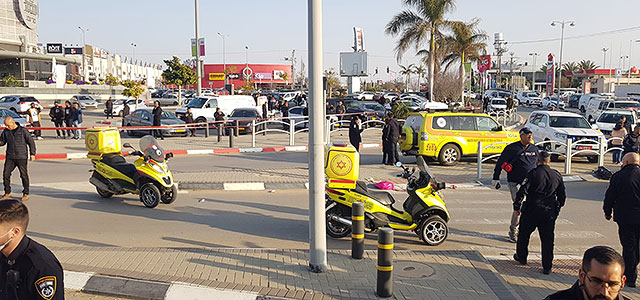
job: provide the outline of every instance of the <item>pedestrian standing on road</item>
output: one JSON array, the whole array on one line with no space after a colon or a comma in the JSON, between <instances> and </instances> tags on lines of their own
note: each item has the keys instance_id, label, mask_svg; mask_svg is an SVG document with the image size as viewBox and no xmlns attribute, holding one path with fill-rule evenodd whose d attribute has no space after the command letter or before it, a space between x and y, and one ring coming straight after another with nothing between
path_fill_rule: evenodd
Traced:
<instances>
[{"instance_id":1,"label":"pedestrian standing on road","mask_svg":"<svg viewBox=\"0 0 640 300\"><path fill-rule=\"evenodd\" d=\"M632 132L628 133L625 137L623 141L623 151L622 156L626 155L628 153L633 152L638 153L640 148L640 125L637 125Z\"/></svg>"},{"instance_id":2,"label":"pedestrian standing on road","mask_svg":"<svg viewBox=\"0 0 640 300\"><path fill-rule=\"evenodd\" d=\"M509 96L507 99L507 110L512 110L514 107L514 100L512 96Z\"/></svg>"},{"instance_id":3,"label":"pedestrian standing on road","mask_svg":"<svg viewBox=\"0 0 640 300\"><path fill-rule=\"evenodd\" d=\"M184 118L185 123L190 124L196 123L195 122L193 116L193 114L190 107L188 107ZM196 127L192 126L190 128L189 126L190 136L192 137L196 137L195 131L196 133Z\"/></svg>"},{"instance_id":4,"label":"pedestrian standing on road","mask_svg":"<svg viewBox=\"0 0 640 300\"><path fill-rule=\"evenodd\" d=\"M29 220L28 208L18 200L8 200L0 202L0 240L0 290L0 299L7 300L63 300L65 292L63 270L59 261L49 249L26 236Z\"/></svg>"},{"instance_id":5,"label":"pedestrian standing on road","mask_svg":"<svg viewBox=\"0 0 640 300\"><path fill-rule=\"evenodd\" d=\"M330 102L326 101L325 104L325 111L326 115L329 115L334 113L334 107Z\"/></svg>"},{"instance_id":6,"label":"pedestrian standing on road","mask_svg":"<svg viewBox=\"0 0 640 300\"><path fill-rule=\"evenodd\" d=\"M113 120L113 101L111 97L109 97L105 104L105 109L107 117L105 118L109 119L111 117Z\"/></svg>"},{"instance_id":7,"label":"pedestrian standing on road","mask_svg":"<svg viewBox=\"0 0 640 300\"><path fill-rule=\"evenodd\" d=\"M390 118L386 115L384 120L385 124L383 127L381 139L382 141L382 149L383 153L382 164L386 164L390 156L389 149L388 145L389 145L388 141L389 137L389 122Z\"/></svg>"},{"instance_id":8,"label":"pedestrian standing on road","mask_svg":"<svg viewBox=\"0 0 640 300\"><path fill-rule=\"evenodd\" d=\"M51 120L56 128L59 128L64 126L64 121L65 117L64 113L64 109L60 106L60 103L57 99L54 103L54 105L50 110L49 115L51 118ZM65 130L62 130L56 129L56 134L57 134L56 138L65 138L66 135ZM62 135L61 137L61 133L62 131Z\"/></svg>"},{"instance_id":9,"label":"pedestrian standing on road","mask_svg":"<svg viewBox=\"0 0 640 300\"><path fill-rule=\"evenodd\" d=\"M612 131L612 138L618 138L611 140L611 146L616 147L622 147L624 137L627 135L627 131L622 122L618 122L615 126ZM616 149L612 151L613 159L613 164L620 165L622 158L622 150Z\"/></svg>"},{"instance_id":10,"label":"pedestrian standing on road","mask_svg":"<svg viewBox=\"0 0 640 300\"><path fill-rule=\"evenodd\" d=\"M401 131L401 127L399 123L395 118L393 112L388 112L388 125L387 146L388 152L387 165L393 165L400 160L398 151L397 146Z\"/></svg>"},{"instance_id":11,"label":"pedestrian standing on road","mask_svg":"<svg viewBox=\"0 0 640 300\"><path fill-rule=\"evenodd\" d=\"M262 119L268 119L268 111L267 102L264 102L261 107L262 109Z\"/></svg>"},{"instance_id":12,"label":"pedestrian standing on road","mask_svg":"<svg viewBox=\"0 0 640 300\"><path fill-rule=\"evenodd\" d=\"M623 127L626 129L627 133L633 132L632 131L632 125L631 123L627 121L627 119L625 115L621 115L620 118L620 122L621 122Z\"/></svg>"},{"instance_id":13,"label":"pedestrian standing on road","mask_svg":"<svg viewBox=\"0 0 640 300\"><path fill-rule=\"evenodd\" d=\"M289 116L289 106L288 102L284 102L284 103L281 107L281 116L283 123L284 121L283 128L286 130L290 129L289 128L289 122L290 122L288 118Z\"/></svg>"},{"instance_id":14,"label":"pedestrian standing on road","mask_svg":"<svg viewBox=\"0 0 640 300\"><path fill-rule=\"evenodd\" d=\"M31 127L35 127L37 128L41 127L41 123L40 108L36 107L36 103L31 103L30 107L27 112L27 113ZM38 129L33 131L36 139L38 140L42 140L41 133L41 131L42 130Z\"/></svg>"},{"instance_id":15,"label":"pedestrian standing on road","mask_svg":"<svg viewBox=\"0 0 640 300\"><path fill-rule=\"evenodd\" d=\"M624 287L627 280L624 274L625 268L625 264L622 257L618 252L611 248L606 246L595 246L584 252L581 267L578 273L578 279L569 289L558 292L548 296L544 300L614 300L630 300L624 296L620 292Z\"/></svg>"},{"instance_id":16,"label":"pedestrian standing on road","mask_svg":"<svg viewBox=\"0 0 640 300\"><path fill-rule=\"evenodd\" d=\"M73 133L72 132L71 128L73 124L73 116L72 111L73 109L70 101L66 101L65 103L64 114L65 127L69 128L67 129L66 130L68 139L69 138L71 138Z\"/></svg>"},{"instance_id":17,"label":"pedestrian standing on road","mask_svg":"<svg viewBox=\"0 0 640 300\"><path fill-rule=\"evenodd\" d=\"M506 146L500 156L495 166L493 177L492 184L496 189L500 189L500 175L503 169L506 171L508 185L511 196L513 202L515 202L517 193L527 174L537 166L537 160L539 151L537 147L532 144L532 132L529 128L525 127L519 131L520 137L520 141L512 143ZM514 210L512 214L508 235L508 240L513 243L516 242L519 220L519 213Z\"/></svg>"},{"instance_id":18,"label":"pedestrian standing on road","mask_svg":"<svg viewBox=\"0 0 640 300\"><path fill-rule=\"evenodd\" d=\"M534 230L538 230L541 242L543 273L550 274L553 260L554 238L555 223L561 208L565 205L566 195L565 188L561 174L557 171L550 168L550 153L543 151L538 154L537 168L529 172L522 185L518 191L513 206L514 212L518 214L522 213L520 220L516 251L514 255L515 260L524 265L527 263L528 252L528 248L530 237ZM526 195L526 200L523 204L523 202Z\"/></svg>"},{"instance_id":19,"label":"pedestrian standing on road","mask_svg":"<svg viewBox=\"0 0 640 300\"><path fill-rule=\"evenodd\" d=\"M607 221L612 219L618 224L619 239L623 249L623 257L626 268L624 273L627 279L627 285L631 287L636 287L637 272L637 268L640 258L640 154L633 152L624 155L622 162L622 169L612 175L609 186L606 192L603 206L604 214Z\"/></svg>"},{"instance_id":20,"label":"pedestrian standing on road","mask_svg":"<svg viewBox=\"0 0 640 300\"><path fill-rule=\"evenodd\" d=\"M79 128L81 125L83 121L83 116L82 109L80 108L78 103L76 102L77 103L73 103L73 108L72 113L74 114L73 123L73 127ZM81 130L80 129L76 129L75 131L74 129L74 139L78 140L78 139L82 138Z\"/></svg>"},{"instance_id":21,"label":"pedestrian standing on road","mask_svg":"<svg viewBox=\"0 0 640 300\"><path fill-rule=\"evenodd\" d=\"M349 140L351 144L355 147L356 151L360 152L359 151L360 147L361 140L362 142L361 134L363 130L361 120L359 116L355 115L354 114L351 119L349 130Z\"/></svg>"},{"instance_id":22,"label":"pedestrian standing on road","mask_svg":"<svg viewBox=\"0 0 640 300\"><path fill-rule=\"evenodd\" d=\"M156 100L155 102L154 100L154 107L152 111L153 119L153 126L161 126L161 120L163 111L160 105L160 102ZM163 140L164 140L162 129L157 128L159 129L154 130L154 136L156 137L160 137L162 141Z\"/></svg>"},{"instance_id":23,"label":"pedestrian standing on road","mask_svg":"<svg viewBox=\"0 0 640 300\"><path fill-rule=\"evenodd\" d=\"M343 118L343 116L346 112L346 107L344 106L342 101L339 101L337 106L336 107L336 114L340 115L338 116L339 120L342 120Z\"/></svg>"},{"instance_id":24,"label":"pedestrian standing on road","mask_svg":"<svg viewBox=\"0 0 640 300\"><path fill-rule=\"evenodd\" d=\"M130 107L127 103L123 103L122 116L122 127L126 126L125 125L125 117L129 115L130 115Z\"/></svg>"},{"instance_id":25,"label":"pedestrian standing on road","mask_svg":"<svg viewBox=\"0 0 640 300\"><path fill-rule=\"evenodd\" d=\"M0 135L0 146L7 145L3 174L4 194L0 199L0 201L9 199L11 196L11 185L10 181L13 170L18 166L23 187L23 192L22 201L29 200L29 178L27 164L27 160L35 161L36 149L35 143L27 129L16 123L12 117L8 117L4 119L5 128Z\"/></svg>"}]
</instances>

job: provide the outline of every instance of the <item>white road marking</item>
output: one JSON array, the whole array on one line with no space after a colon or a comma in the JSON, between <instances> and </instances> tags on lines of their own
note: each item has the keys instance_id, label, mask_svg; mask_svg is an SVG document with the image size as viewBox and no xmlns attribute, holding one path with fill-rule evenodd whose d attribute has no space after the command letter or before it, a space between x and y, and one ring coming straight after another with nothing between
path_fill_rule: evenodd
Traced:
<instances>
[{"instance_id":1,"label":"white road marking","mask_svg":"<svg viewBox=\"0 0 640 300\"><path fill-rule=\"evenodd\" d=\"M472 219L459 219L453 218L450 222L451 224L472 225L507 225L511 223L510 219L490 219L486 218ZM569 225L573 225L574 223L566 219L561 218L556 220L556 224Z\"/></svg>"},{"instance_id":2,"label":"white road marking","mask_svg":"<svg viewBox=\"0 0 640 300\"><path fill-rule=\"evenodd\" d=\"M555 238L558 239L560 238L565 239L584 239L605 238L605 236L597 232L591 231L561 231L555 230ZM484 238L489 238L497 236L503 236L507 239L506 231L498 231L478 232L466 231L465 230L463 234L460 229L451 229L451 234L454 235L468 236ZM533 240L535 234L531 236Z\"/></svg>"},{"instance_id":3,"label":"white road marking","mask_svg":"<svg viewBox=\"0 0 640 300\"><path fill-rule=\"evenodd\" d=\"M187 150L187 154L189 155L196 154L214 154L214 150L212 149L195 149L191 150Z\"/></svg>"},{"instance_id":4,"label":"white road marking","mask_svg":"<svg viewBox=\"0 0 640 300\"><path fill-rule=\"evenodd\" d=\"M64 270L64 288L67 289L80 291L84 288L88 280L92 277L94 273L86 273L70 271Z\"/></svg>"},{"instance_id":5,"label":"white road marking","mask_svg":"<svg viewBox=\"0 0 640 300\"><path fill-rule=\"evenodd\" d=\"M185 283L180 283L176 282L170 286L165 296L164 300L206 300L210 299L227 300L255 300L259 294L246 292L224 291L206 287L192 285Z\"/></svg>"},{"instance_id":6,"label":"white road marking","mask_svg":"<svg viewBox=\"0 0 640 300\"><path fill-rule=\"evenodd\" d=\"M265 190L265 186L264 183L260 182L249 182L245 183L223 183L223 188L224 190L233 191L252 191Z\"/></svg>"}]
</instances>

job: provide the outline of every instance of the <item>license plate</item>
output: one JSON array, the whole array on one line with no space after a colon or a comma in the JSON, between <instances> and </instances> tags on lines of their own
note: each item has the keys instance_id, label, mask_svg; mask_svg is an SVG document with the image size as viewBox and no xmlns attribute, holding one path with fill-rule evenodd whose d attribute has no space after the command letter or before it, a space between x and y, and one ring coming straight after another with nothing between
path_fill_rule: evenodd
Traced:
<instances>
[{"instance_id":1,"label":"license plate","mask_svg":"<svg viewBox=\"0 0 640 300\"><path fill-rule=\"evenodd\" d=\"M245 130L245 127L239 127L239 130Z\"/></svg>"},{"instance_id":2,"label":"license plate","mask_svg":"<svg viewBox=\"0 0 640 300\"><path fill-rule=\"evenodd\" d=\"M175 132L185 132L185 129L176 129Z\"/></svg>"},{"instance_id":3,"label":"license plate","mask_svg":"<svg viewBox=\"0 0 640 300\"><path fill-rule=\"evenodd\" d=\"M376 120L376 117L372 117L372 120Z\"/></svg>"},{"instance_id":4,"label":"license plate","mask_svg":"<svg viewBox=\"0 0 640 300\"><path fill-rule=\"evenodd\" d=\"M593 148L590 146L579 146L578 145L577 150L590 150Z\"/></svg>"}]
</instances>

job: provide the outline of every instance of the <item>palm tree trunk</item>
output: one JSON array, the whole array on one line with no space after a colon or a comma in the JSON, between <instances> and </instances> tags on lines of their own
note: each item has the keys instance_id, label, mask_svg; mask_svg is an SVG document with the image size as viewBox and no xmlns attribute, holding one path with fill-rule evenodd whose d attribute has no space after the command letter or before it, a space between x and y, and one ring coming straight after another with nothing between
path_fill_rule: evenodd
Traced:
<instances>
[{"instance_id":1,"label":"palm tree trunk","mask_svg":"<svg viewBox=\"0 0 640 300\"><path fill-rule=\"evenodd\" d=\"M461 87L460 85L461 92L460 90L461 101L463 104L464 106L464 99L465 79L466 76L465 71L465 54L466 53L462 52L461 57L460 77L460 81Z\"/></svg>"},{"instance_id":2,"label":"palm tree trunk","mask_svg":"<svg viewBox=\"0 0 640 300\"><path fill-rule=\"evenodd\" d=\"M430 38L429 55L428 65L429 71L429 97L431 101L435 101L434 94L433 95L434 81L435 58L434 54L435 50L435 45L434 26L432 26L431 34Z\"/></svg>"}]
</instances>

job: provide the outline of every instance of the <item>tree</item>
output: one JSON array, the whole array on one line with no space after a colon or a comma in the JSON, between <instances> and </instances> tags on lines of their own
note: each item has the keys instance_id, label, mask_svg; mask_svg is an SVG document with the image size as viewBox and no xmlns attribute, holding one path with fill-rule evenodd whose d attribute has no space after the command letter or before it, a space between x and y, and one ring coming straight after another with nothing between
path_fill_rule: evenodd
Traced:
<instances>
[{"instance_id":1,"label":"tree","mask_svg":"<svg viewBox=\"0 0 640 300\"><path fill-rule=\"evenodd\" d=\"M105 82L110 86L110 96L113 95L113 87L119 85L120 85L120 80L110 73L109 72L106 76Z\"/></svg>"},{"instance_id":2,"label":"tree","mask_svg":"<svg viewBox=\"0 0 640 300\"><path fill-rule=\"evenodd\" d=\"M166 83L173 84L178 86L178 101L181 106L182 102L181 91L183 85L200 84L197 79L197 75L194 69L180 62L179 58L174 56L171 60L163 60L167 67L168 68L163 71L162 75Z\"/></svg>"},{"instance_id":3,"label":"tree","mask_svg":"<svg viewBox=\"0 0 640 300\"><path fill-rule=\"evenodd\" d=\"M466 74L464 66L467 61L474 62L481 62L480 55L486 52L486 41L488 37L484 32L478 29L479 19L475 19L468 23L460 22L455 22L451 27L452 31L452 35L444 38L444 47L448 53L443 60L445 64L445 71L455 62L460 62L459 80L460 86L460 99L464 102L464 94Z\"/></svg>"},{"instance_id":4,"label":"tree","mask_svg":"<svg viewBox=\"0 0 640 300\"><path fill-rule=\"evenodd\" d=\"M394 16L391 21L387 24L385 32L393 36L400 35L400 37L395 48L398 60L400 60L402 56L412 44L418 50L422 43L429 40L429 59L428 63L429 75L429 95L431 100L435 99L433 95L434 80L436 60L435 62L436 40L440 34L440 30L450 25L450 22L444 19L444 15L455 8L455 0L402 0L403 3L410 8L403 11Z\"/></svg>"},{"instance_id":5,"label":"tree","mask_svg":"<svg viewBox=\"0 0 640 300\"><path fill-rule=\"evenodd\" d=\"M419 80L418 81L418 88L419 92L421 89L421 85L422 79L427 72L424 66L421 65L419 66L414 67L414 73L418 75Z\"/></svg>"},{"instance_id":6,"label":"tree","mask_svg":"<svg viewBox=\"0 0 640 300\"><path fill-rule=\"evenodd\" d=\"M405 75L406 77L406 88L407 88L406 92L410 91L409 90L410 75L414 72L415 65L413 64L411 64L407 66L399 65L401 69L400 72L401 75Z\"/></svg>"},{"instance_id":7,"label":"tree","mask_svg":"<svg viewBox=\"0 0 640 300\"><path fill-rule=\"evenodd\" d=\"M140 81L132 80L126 80L122 82L122 84L125 88L122 93L124 96L128 97L132 97L136 99L136 104L135 109L138 109L138 100L140 96L144 91L144 87L143 87L141 82Z\"/></svg>"},{"instance_id":8,"label":"tree","mask_svg":"<svg viewBox=\"0 0 640 300\"><path fill-rule=\"evenodd\" d=\"M327 83L327 88L329 97L333 96L332 95L332 91L335 89L339 89L341 87L340 84L339 79L336 72L333 67L329 70L325 70L324 72L324 76L328 79L326 79Z\"/></svg>"},{"instance_id":9,"label":"tree","mask_svg":"<svg viewBox=\"0 0 640 300\"><path fill-rule=\"evenodd\" d=\"M594 62L590 60L583 60L578 64L580 70L585 70L585 71L589 70L593 70L599 68L599 66Z\"/></svg>"},{"instance_id":10,"label":"tree","mask_svg":"<svg viewBox=\"0 0 640 300\"><path fill-rule=\"evenodd\" d=\"M401 102L394 102L396 103L392 106L391 110L396 118L403 119L405 119L410 111L407 105Z\"/></svg>"},{"instance_id":11,"label":"tree","mask_svg":"<svg viewBox=\"0 0 640 300\"><path fill-rule=\"evenodd\" d=\"M5 87L21 87L24 85L18 80L17 80L15 76L11 75L7 75L0 80L0 84Z\"/></svg>"},{"instance_id":12,"label":"tree","mask_svg":"<svg viewBox=\"0 0 640 300\"><path fill-rule=\"evenodd\" d=\"M568 62L563 64L561 73L564 75L564 73L571 72L576 72L580 70L580 69L579 65L574 62Z\"/></svg>"}]
</instances>

